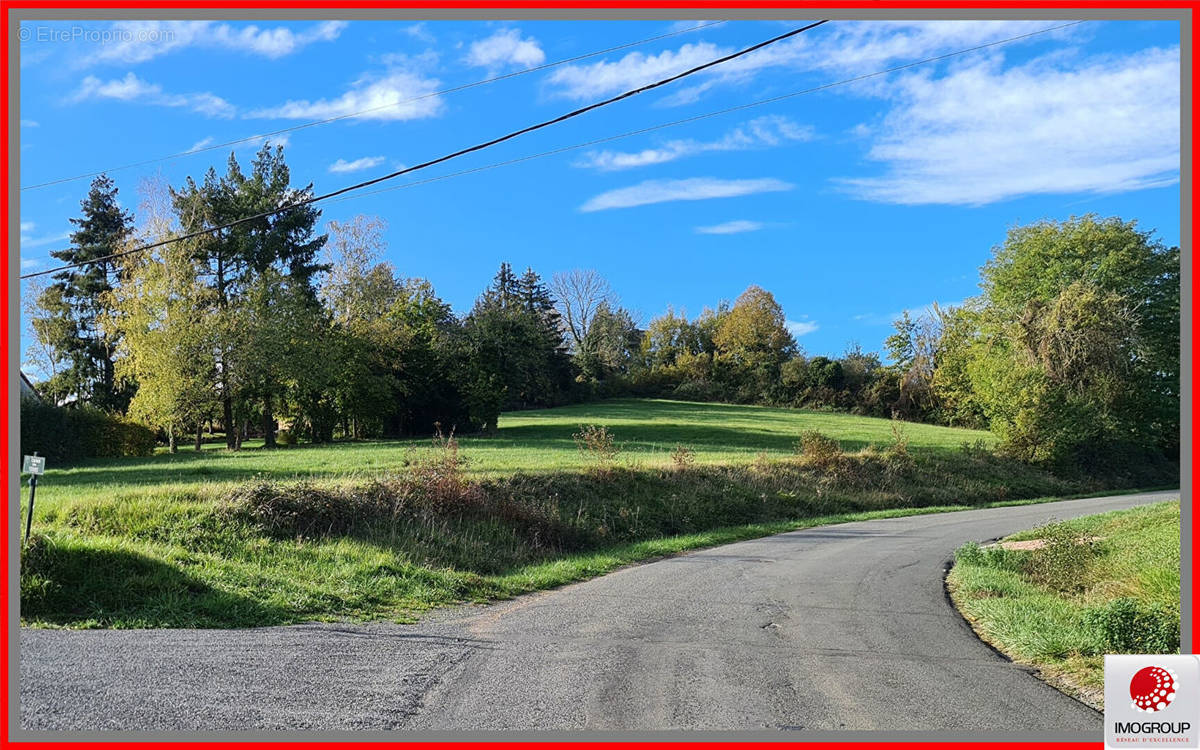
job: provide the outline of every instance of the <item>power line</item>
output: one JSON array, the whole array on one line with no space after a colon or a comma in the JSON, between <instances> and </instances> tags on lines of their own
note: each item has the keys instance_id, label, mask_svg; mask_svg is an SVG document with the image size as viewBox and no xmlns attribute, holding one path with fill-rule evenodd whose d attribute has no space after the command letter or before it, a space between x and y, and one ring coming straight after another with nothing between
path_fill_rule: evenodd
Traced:
<instances>
[{"instance_id":1,"label":"power line","mask_svg":"<svg viewBox=\"0 0 1200 750\"><path fill-rule=\"evenodd\" d=\"M671 76L541 122L419 164L317 196L313 196L279 208L249 216L221 225L188 233L93 259L19 276L22 280L127 256L173 243L227 229L335 197L373 185L496 145L520 136L579 116L591 111L657 88L745 55L827 23L829 20L821 20L779 35Z\"/></svg>"},{"instance_id":2,"label":"power line","mask_svg":"<svg viewBox=\"0 0 1200 750\"><path fill-rule=\"evenodd\" d=\"M1086 21L1080 20L1043 29L900 65L870 73L772 97L609 136L495 163L346 197L331 201L335 203L356 198L389 192L498 168L631 137L773 103L792 98L846 85L989 48L1006 44L1080 24Z\"/></svg>"},{"instance_id":3,"label":"power line","mask_svg":"<svg viewBox=\"0 0 1200 750\"><path fill-rule=\"evenodd\" d=\"M351 118L429 98L445 95L606 54L722 24L728 21L713 21L691 27L544 64L433 92L420 95L357 111L241 138L96 171L52 180L21 187L22 192L93 177L103 174L149 165L249 142L265 140L270 137Z\"/></svg>"}]
</instances>

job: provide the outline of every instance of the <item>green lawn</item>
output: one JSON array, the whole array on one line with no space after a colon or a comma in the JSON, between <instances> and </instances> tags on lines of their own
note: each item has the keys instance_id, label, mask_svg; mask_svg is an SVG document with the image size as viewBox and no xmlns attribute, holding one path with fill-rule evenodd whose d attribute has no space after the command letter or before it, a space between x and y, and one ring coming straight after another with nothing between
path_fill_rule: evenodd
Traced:
<instances>
[{"instance_id":1,"label":"green lawn","mask_svg":"<svg viewBox=\"0 0 1200 750\"><path fill-rule=\"evenodd\" d=\"M623 463L648 467L667 465L677 442L693 448L698 464L749 463L762 450L777 458L791 453L801 431L817 430L838 438L848 452L893 441L891 420L824 412L764 407L628 399L503 414L496 436L460 436L459 441L467 460L466 471L474 477L579 470L587 464L572 438L582 424L593 423L610 427L623 451ZM208 495L257 476L277 480L303 477L321 481L352 480L381 473L405 471L415 454L429 446L428 438L308 445L266 451L252 441L240 451L230 452L221 444L208 444L198 454L189 445L173 456L163 449L150 458L92 460L67 468L49 467L38 488L38 513L62 500L134 498L139 496L178 497ZM950 451L965 443L995 443L988 432L902 422L911 451Z\"/></svg>"},{"instance_id":2,"label":"green lawn","mask_svg":"<svg viewBox=\"0 0 1200 750\"><path fill-rule=\"evenodd\" d=\"M986 549L971 544L960 550L947 580L953 600L982 638L1018 661L1035 666L1053 684L1099 707L1103 700L1103 654L1108 653L1159 653L1178 650L1180 605L1180 504L1175 501L1073 520L1012 535L1006 541L1051 539L1042 549L1029 551Z\"/></svg>"},{"instance_id":3,"label":"green lawn","mask_svg":"<svg viewBox=\"0 0 1200 750\"><path fill-rule=\"evenodd\" d=\"M651 400L619 400L505 415L494 437L461 437L461 466L425 439L231 451L215 446L140 459L106 460L49 469L39 485L34 541L22 552L21 617L29 625L81 627L227 627L345 619L411 619L432 606L500 598L592 576L639 559L827 522L1031 501L1112 488L1090 478L1066 479L991 453L988 433L820 412ZM607 425L623 450L614 466L601 466L579 452L571 435L586 423ZM839 440L842 449L798 456L793 448L803 432L813 429ZM695 450L695 463L674 463L670 455L678 443Z\"/></svg>"}]
</instances>

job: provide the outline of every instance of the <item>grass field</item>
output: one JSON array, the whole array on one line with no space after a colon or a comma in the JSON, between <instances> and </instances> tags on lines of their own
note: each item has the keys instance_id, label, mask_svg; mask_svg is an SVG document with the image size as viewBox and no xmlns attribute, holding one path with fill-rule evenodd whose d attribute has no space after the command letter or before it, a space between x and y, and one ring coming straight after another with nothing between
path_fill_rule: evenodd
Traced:
<instances>
[{"instance_id":1,"label":"grass field","mask_svg":"<svg viewBox=\"0 0 1200 750\"><path fill-rule=\"evenodd\" d=\"M34 540L22 554L21 613L26 624L89 627L249 626L319 619L411 619L427 608L454 602L504 597L592 576L631 561L822 522L1026 501L1110 488L1091 480L1068 480L990 453L988 433L836 414L756 407L643 400L621 400L504 415L495 437L462 436L457 454L434 448L430 440L384 441L229 452L219 448L50 468L39 484ZM623 452L608 466L579 451L571 435L586 423L607 425ZM837 439L832 452L797 456L794 444L810 429ZM694 461L675 462L670 455L678 443L694 449Z\"/></svg>"},{"instance_id":2,"label":"grass field","mask_svg":"<svg viewBox=\"0 0 1200 750\"><path fill-rule=\"evenodd\" d=\"M583 423L609 426L623 450L623 463L648 467L668 465L676 443L692 447L698 464L750 463L762 450L775 457L790 455L801 432L814 429L836 437L849 452L873 443L886 444L893 440L891 420L780 408L629 399L503 414L495 436L460 436L467 474L479 478L525 473L581 470L587 463L572 438ZM267 451L251 440L242 451L232 452L213 442L197 453L189 445L173 456L162 449L154 457L92 460L67 468L49 467L39 487L38 512L52 509L60 501L146 496L169 497L208 496L255 477L277 480L302 478L336 482L407 469L415 455L429 446L429 439L418 438L298 446ZM995 438L988 432L909 423L902 424L912 451L952 451L965 442L991 445Z\"/></svg>"},{"instance_id":3,"label":"grass field","mask_svg":"<svg viewBox=\"0 0 1200 750\"><path fill-rule=\"evenodd\" d=\"M1045 540L1039 550L1008 550L970 545L960 550L947 580L954 601L982 638L1018 661L1038 667L1049 682L1102 708L1104 653L1161 653L1179 650L1180 595L1180 507L1177 501L1087 517L1015 534L1004 541Z\"/></svg>"}]
</instances>

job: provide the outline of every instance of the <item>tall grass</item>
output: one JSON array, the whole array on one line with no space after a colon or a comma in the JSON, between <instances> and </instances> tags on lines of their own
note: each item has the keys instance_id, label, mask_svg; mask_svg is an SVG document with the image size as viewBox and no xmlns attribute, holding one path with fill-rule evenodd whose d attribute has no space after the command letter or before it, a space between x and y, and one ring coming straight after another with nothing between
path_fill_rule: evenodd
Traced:
<instances>
[{"instance_id":1,"label":"tall grass","mask_svg":"<svg viewBox=\"0 0 1200 750\"><path fill-rule=\"evenodd\" d=\"M424 440L228 452L223 449L50 470L39 485L36 539L22 558L21 614L25 623L118 627L274 624L316 619L410 619L429 607L458 601L490 599L595 574L635 559L856 514L907 513L934 507L963 508L1111 488L1105 481L1060 477L992 454L980 433L879 420L781 409L631 400L504 416L496 438L461 437L446 433Z\"/></svg>"},{"instance_id":2,"label":"tall grass","mask_svg":"<svg viewBox=\"0 0 1200 750\"><path fill-rule=\"evenodd\" d=\"M948 582L953 600L983 638L1017 660L1039 667L1052 682L1098 706L1102 703L1104 653L1162 653L1178 651L1180 644L1180 533L1179 501L1175 501L1053 524L1011 536L1009 541L1042 540L1040 548L1024 551L968 544L958 551Z\"/></svg>"}]
</instances>

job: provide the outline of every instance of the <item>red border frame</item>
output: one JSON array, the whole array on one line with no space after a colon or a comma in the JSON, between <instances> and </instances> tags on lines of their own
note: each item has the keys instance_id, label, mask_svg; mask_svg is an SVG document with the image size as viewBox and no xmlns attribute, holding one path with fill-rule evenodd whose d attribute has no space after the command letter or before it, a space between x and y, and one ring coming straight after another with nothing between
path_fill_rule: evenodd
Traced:
<instances>
[{"instance_id":1,"label":"red border frame","mask_svg":"<svg viewBox=\"0 0 1200 750\"><path fill-rule=\"evenodd\" d=\"M1147 3L1130 0L865 0L541 0L301 0L1 0L4 30L0 30L0 52L2 72L3 141L0 148L6 167L9 163L10 149L9 64L10 42L8 32L12 9L146 9L176 8L221 10L234 9L326 9L335 14L342 9L465 9L488 10L519 9L769 9L897 9L1000 10L1023 9L1103 10L1198 10L1200 0L1155 0ZM10 604L8 547L11 537L9 513L0 513L0 536L4 552L0 557L0 579L4 584L0 599L0 691L0 744L12 744L9 722L10 664L8 609ZM732 742L705 743L706 747L726 749L795 745L834 750L856 750L885 744L876 742ZM11 261L0 264L0 311L4 324L0 334L0 351L8 353L10 344L9 298ZM1010 750L1036 748L1093 748L1094 742L979 742L975 746L992 750ZM153 741L136 743L142 747L183 744L198 748L255 747L273 745L276 741L190 742L185 739L175 742ZM402 745L406 747L451 750L489 744L511 744L513 740L489 742L361 742L365 745ZM10 237L11 217L9 211L11 186L7 178L0 181L0 238ZM1192 596L1192 640L1182 652L1195 652L1200 589L1193 567ZM0 433L0 472L9 477L12 434L7 429ZM589 747L645 748L687 742L678 740L666 742L586 742ZM114 746L112 742L91 741L83 742L21 742L26 746L53 748ZM18 387L10 376L0 407L0 424L10 425L10 390ZM1196 26L1194 17L1191 22L1193 90L1200 70L1200 57L1194 47ZM1200 414L1200 404L1194 397L1190 416L1194 425ZM1190 209L1194 218L1200 202L1193 188ZM1193 507L1192 538L1194 543L1200 527ZM1193 304L1191 320L1193 331L1200 319ZM1193 443L1190 455L1193 467L1200 453ZM1197 110L1193 91L1191 114L1194 130ZM933 744L923 739L886 744ZM961 746L968 743L947 740L936 744ZM551 747L575 743L548 742L536 744ZM1194 350L1190 362L1193 369L1198 362ZM317 741L312 744L361 744ZM1197 165L1193 150L1192 175ZM7 507L19 506L19 499Z\"/></svg>"}]
</instances>

